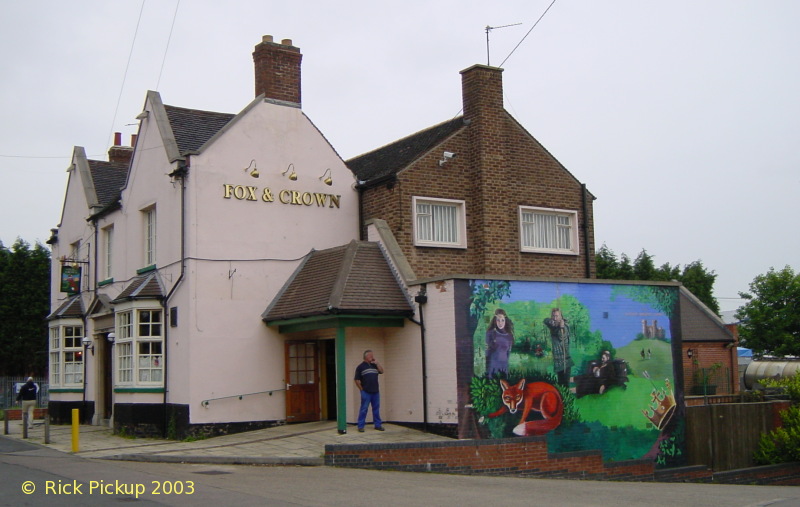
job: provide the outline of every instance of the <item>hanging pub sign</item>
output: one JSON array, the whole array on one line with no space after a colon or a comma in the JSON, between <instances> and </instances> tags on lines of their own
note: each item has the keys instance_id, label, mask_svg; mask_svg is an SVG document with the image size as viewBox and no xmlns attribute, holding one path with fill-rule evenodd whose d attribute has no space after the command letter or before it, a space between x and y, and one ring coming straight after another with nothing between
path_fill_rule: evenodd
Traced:
<instances>
[{"instance_id":1,"label":"hanging pub sign","mask_svg":"<svg viewBox=\"0 0 800 507\"><path fill-rule=\"evenodd\" d=\"M80 292L81 280L81 267L62 265L61 272L61 292L64 292L70 295L78 294Z\"/></svg>"}]
</instances>

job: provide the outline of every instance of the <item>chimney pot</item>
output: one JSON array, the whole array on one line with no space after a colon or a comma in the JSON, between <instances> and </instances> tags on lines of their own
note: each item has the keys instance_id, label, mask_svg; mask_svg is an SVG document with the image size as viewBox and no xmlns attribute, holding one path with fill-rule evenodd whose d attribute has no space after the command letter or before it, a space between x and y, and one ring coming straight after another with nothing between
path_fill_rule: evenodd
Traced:
<instances>
[{"instance_id":1,"label":"chimney pot","mask_svg":"<svg viewBox=\"0 0 800 507\"><path fill-rule=\"evenodd\" d=\"M290 39L283 39L281 42L282 45L292 46L292 40Z\"/></svg>"},{"instance_id":2,"label":"chimney pot","mask_svg":"<svg viewBox=\"0 0 800 507\"><path fill-rule=\"evenodd\" d=\"M122 133L120 132L115 132L114 139L114 146L121 146Z\"/></svg>"},{"instance_id":3,"label":"chimney pot","mask_svg":"<svg viewBox=\"0 0 800 507\"><path fill-rule=\"evenodd\" d=\"M273 36L271 35L264 35L262 38L262 42L267 42L272 43L273 41Z\"/></svg>"},{"instance_id":4,"label":"chimney pot","mask_svg":"<svg viewBox=\"0 0 800 507\"><path fill-rule=\"evenodd\" d=\"M136 143L137 135L138 134L131 134L131 147L134 147Z\"/></svg>"}]
</instances>

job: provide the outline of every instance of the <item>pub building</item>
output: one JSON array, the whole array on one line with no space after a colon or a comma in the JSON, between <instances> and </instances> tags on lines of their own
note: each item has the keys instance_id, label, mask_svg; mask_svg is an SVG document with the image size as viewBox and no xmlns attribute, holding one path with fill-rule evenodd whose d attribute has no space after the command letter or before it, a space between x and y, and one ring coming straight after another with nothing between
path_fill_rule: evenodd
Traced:
<instances>
[{"instance_id":1,"label":"pub building","mask_svg":"<svg viewBox=\"0 0 800 507\"><path fill-rule=\"evenodd\" d=\"M169 436L214 435L303 421L335 420L340 433L356 422L359 399L352 377L365 349L372 349L387 371L380 377L383 420L462 438L489 437L470 390L487 375L485 356L495 351L485 340L495 309L503 307L517 326L502 375L535 370L555 380L549 331L538 321L525 322L523 307L540 313L558 304L572 327L573 357L590 348L580 333L627 330L630 339L617 343L617 355L643 336L670 379L674 397L683 398L685 348L735 361L726 346L734 341L719 319L678 283L648 284L595 280L593 194L503 108L502 69L477 64L461 72L463 114L345 162L301 108L301 52L291 41L265 37L254 49L255 99L236 115L166 105L158 92L148 91L130 147L117 135L106 161L90 160L81 146L74 147L60 223L52 232L52 312L49 316L50 413L55 423L68 423L71 409L80 409L82 423L110 426L127 434ZM643 307L641 290L666 296L669 305ZM579 328L580 311L589 317Z\"/></svg>"}]
</instances>

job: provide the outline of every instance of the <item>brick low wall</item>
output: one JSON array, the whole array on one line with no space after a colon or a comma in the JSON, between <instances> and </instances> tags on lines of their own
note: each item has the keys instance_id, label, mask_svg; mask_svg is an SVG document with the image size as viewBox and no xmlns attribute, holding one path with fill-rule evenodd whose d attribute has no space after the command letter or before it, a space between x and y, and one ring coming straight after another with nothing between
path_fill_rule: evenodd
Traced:
<instances>
[{"instance_id":1,"label":"brick low wall","mask_svg":"<svg viewBox=\"0 0 800 507\"><path fill-rule=\"evenodd\" d=\"M755 467L719 472L714 474L714 481L725 484L762 485L790 485L795 486L800 485L800 463L785 463L783 464Z\"/></svg>"},{"instance_id":2,"label":"brick low wall","mask_svg":"<svg viewBox=\"0 0 800 507\"><path fill-rule=\"evenodd\" d=\"M508 476L624 480L652 480L654 465L650 460L636 460L603 464L601 452L595 451L549 454L545 437L524 437L513 439L462 440L432 442L389 444L325 445L325 464L329 466L421 472L434 472L479 475L499 475Z\"/></svg>"},{"instance_id":3,"label":"brick low wall","mask_svg":"<svg viewBox=\"0 0 800 507\"><path fill-rule=\"evenodd\" d=\"M449 473L453 474L628 481L669 482L698 482L730 484L800 485L800 463L794 463L742 469L715 473L704 465L657 470L651 460L636 460L603 463L600 451L587 451L552 454L547 452L546 437L523 437L512 439L461 440L434 442L386 444L325 445L325 465L338 467L401 471Z\"/></svg>"},{"instance_id":4,"label":"brick low wall","mask_svg":"<svg viewBox=\"0 0 800 507\"><path fill-rule=\"evenodd\" d=\"M17 420L17 421L22 419L21 413L21 409L4 409L5 413L7 416L8 420ZM46 408L35 408L34 411L34 420L42 420L46 416L48 412Z\"/></svg>"}]
</instances>

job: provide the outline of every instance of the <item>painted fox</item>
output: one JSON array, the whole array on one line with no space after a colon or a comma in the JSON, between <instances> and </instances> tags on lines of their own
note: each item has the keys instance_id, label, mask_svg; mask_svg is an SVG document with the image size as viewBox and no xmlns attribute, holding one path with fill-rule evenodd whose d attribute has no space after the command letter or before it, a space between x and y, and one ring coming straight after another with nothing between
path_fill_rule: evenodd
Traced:
<instances>
[{"instance_id":1,"label":"painted fox","mask_svg":"<svg viewBox=\"0 0 800 507\"><path fill-rule=\"evenodd\" d=\"M501 380L503 407L487 416L491 418L498 417L507 411L513 415L517 412L522 401L523 408L522 416L518 425L514 428L513 433L518 436L541 435L545 434L559 426L562 420L563 412L563 400L557 388L547 382L534 382L526 385L526 379L521 379L516 385L510 385L506 380ZM525 421L532 409L542 414L543 420Z\"/></svg>"}]
</instances>

